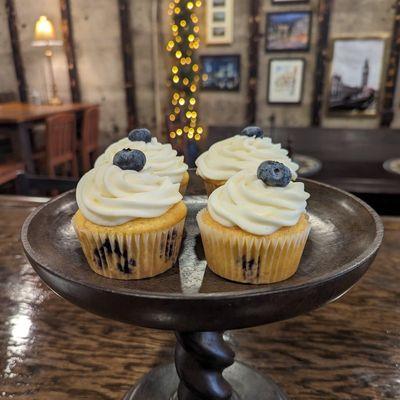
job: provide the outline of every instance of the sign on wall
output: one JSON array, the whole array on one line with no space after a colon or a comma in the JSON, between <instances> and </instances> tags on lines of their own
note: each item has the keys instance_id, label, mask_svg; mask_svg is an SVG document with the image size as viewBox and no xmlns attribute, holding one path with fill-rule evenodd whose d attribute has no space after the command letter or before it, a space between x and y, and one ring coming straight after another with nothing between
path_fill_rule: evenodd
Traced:
<instances>
[{"instance_id":1,"label":"sign on wall","mask_svg":"<svg viewBox=\"0 0 400 400\"><path fill-rule=\"evenodd\" d=\"M206 21L206 33L207 44L228 44L232 43L233 39L233 0L207 0Z\"/></svg>"}]
</instances>

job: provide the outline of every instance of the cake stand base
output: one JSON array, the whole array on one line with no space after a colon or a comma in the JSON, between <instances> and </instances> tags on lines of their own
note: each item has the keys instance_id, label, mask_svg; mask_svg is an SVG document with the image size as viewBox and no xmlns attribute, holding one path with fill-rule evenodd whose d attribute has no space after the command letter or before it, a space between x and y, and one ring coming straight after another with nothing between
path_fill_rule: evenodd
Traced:
<instances>
[{"instance_id":1,"label":"cake stand base","mask_svg":"<svg viewBox=\"0 0 400 400\"><path fill-rule=\"evenodd\" d=\"M289 400L280 387L269 378L261 375L256 371L241 363L237 362L224 371L224 376L234 389L235 392L230 400ZM175 366L173 363L155 368L142 378L141 381L126 394L123 400L173 400L177 399L176 393L179 383L179 378L176 372Z\"/></svg>"}]
</instances>

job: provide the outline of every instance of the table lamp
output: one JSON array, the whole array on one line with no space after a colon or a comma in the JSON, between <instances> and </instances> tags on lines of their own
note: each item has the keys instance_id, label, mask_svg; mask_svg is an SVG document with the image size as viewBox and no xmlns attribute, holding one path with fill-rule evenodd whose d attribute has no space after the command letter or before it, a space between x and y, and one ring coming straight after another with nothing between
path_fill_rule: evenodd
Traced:
<instances>
[{"instance_id":1,"label":"table lamp","mask_svg":"<svg viewBox=\"0 0 400 400\"><path fill-rule=\"evenodd\" d=\"M53 52L51 48L57 46L62 46L63 42L56 39L56 35L53 23L45 16L40 16L35 25L33 46L38 47L45 47L45 51L44 54L47 60L49 67L51 83L51 94L49 100L49 104L56 105L62 104L62 100L58 97L58 93L57 86L55 80L53 65L52 60Z\"/></svg>"}]
</instances>

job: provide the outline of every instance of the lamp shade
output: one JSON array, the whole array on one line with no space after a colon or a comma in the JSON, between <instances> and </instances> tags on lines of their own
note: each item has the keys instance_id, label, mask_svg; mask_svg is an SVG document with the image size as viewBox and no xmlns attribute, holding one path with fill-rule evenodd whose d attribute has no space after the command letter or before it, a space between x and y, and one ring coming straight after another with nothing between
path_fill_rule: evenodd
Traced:
<instances>
[{"instance_id":1,"label":"lamp shade","mask_svg":"<svg viewBox=\"0 0 400 400\"><path fill-rule=\"evenodd\" d=\"M35 25L34 37L35 41L51 41L56 39L56 36L54 26L52 22L45 16L40 16Z\"/></svg>"}]
</instances>

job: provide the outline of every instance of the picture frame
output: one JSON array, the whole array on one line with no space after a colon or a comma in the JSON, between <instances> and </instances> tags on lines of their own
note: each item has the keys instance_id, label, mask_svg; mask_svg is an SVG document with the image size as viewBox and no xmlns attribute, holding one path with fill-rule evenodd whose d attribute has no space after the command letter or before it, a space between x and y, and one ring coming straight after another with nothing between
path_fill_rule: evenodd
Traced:
<instances>
[{"instance_id":1,"label":"picture frame","mask_svg":"<svg viewBox=\"0 0 400 400\"><path fill-rule=\"evenodd\" d=\"M273 58L269 60L267 86L267 103L273 105L298 105L302 103L303 98L306 61L304 58Z\"/></svg>"},{"instance_id":2,"label":"picture frame","mask_svg":"<svg viewBox=\"0 0 400 400\"><path fill-rule=\"evenodd\" d=\"M387 35L337 37L332 39L329 47L330 61L328 83L325 95L325 109L327 117L376 117L381 109L382 95L384 84L384 74L386 69L387 47Z\"/></svg>"},{"instance_id":3,"label":"picture frame","mask_svg":"<svg viewBox=\"0 0 400 400\"><path fill-rule=\"evenodd\" d=\"M201 55L200 57L202 74L202 90L209 91L225 91L236 92L240 90L241 78L241 58L239 54L230 54L226 55Z\"/></svg>"},{"instance_id":4,"label":"picture frame","mask_svg":"<svg viewBox=\"0 0 400 400\"><path fill-rule=\"evenodd\" d=\"M299 52L304 51L309 51L310 47L312 23L312 11L286 11L282 12L271 12L266 14L266 26L265 30L266 34L265 43L265 52L277 52L282 51L286 52L295 51Z\"/></svg>"},{"instance_id":5,"label":"picture frame","mask_svg":"<svg viewBox=\"0 0 400 400\"><path fill-rule=\"evenodd\" d=\"M308 3L311 1L309 0L271 0L272 4L275 5L279 5L296 4L303 4Z\"/></svg>"},{"instance_id":6,"label":"picture frame","mask_svg":"<svg viewBox=\"0 0 400 400\"><path fill-rule=\"evenodd\" d=\"M206 6L206 43L209 45L221 45L233 43L233 20L234 0L207 0Z\"/></svg>"}]
</instances>

